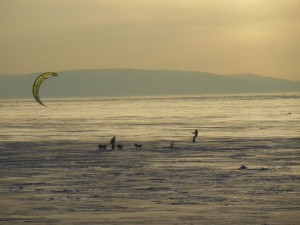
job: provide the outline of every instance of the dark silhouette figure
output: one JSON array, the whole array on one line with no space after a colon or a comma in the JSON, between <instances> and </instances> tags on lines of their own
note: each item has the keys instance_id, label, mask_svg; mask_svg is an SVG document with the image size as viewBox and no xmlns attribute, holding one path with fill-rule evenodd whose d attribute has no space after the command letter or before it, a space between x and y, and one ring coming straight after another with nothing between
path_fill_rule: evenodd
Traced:
<instances>
[{"instance_id":1,"label":"dark silhouette figure","mask_svg":"<svg viewBox=\"0 0 300 225\"><path fill-rule=\"evenodd\" d=\"M191 142L195 142L196 137L197 139L198 134L198 130L196 128L195 131L192 133L194 134L193 141Z\"/></svg>"},{"instance_id":2,"label":"dark silhouette figure","mask_svg":"<svg viewBox=\"0 0 300 225\"><path fill-rule=\"evenodd\" d=\"M175 147L174 146L174 142L171 142L170 147L169 145L169 149L174 149Z\"/></svg>"},{"instance_id":3,"label":"dark silhouette figure","mask_svg":"<svg viewBox=\"0 0 300 225\"><path fill-rule=\"evenodd\" d=\"M135 149L142 149L143 144L137 144L135 142L134 146L137 148Z\"/></svg>"},{"instance_id":4,"label":"dark silhouette figure","mask_svg":"<svg viewBox=\"0 0 300 225\"><path fill-rule=\"evenodd\" d=\"M101 150L106 150L107 149L107 145L105 144L100 144L98 146L100 151Z\"/></svg>"},{"instance_id":5,"label":"dark silhouette figure","mask_svg":"<svg viewBox=\"0 0 300 225\"><path fill-rule=\"evenodd\" d=\"M115 135L111 140L110 142L112 147L111 147L113 151L115 148Z\"/></svg>"}]
</instances>

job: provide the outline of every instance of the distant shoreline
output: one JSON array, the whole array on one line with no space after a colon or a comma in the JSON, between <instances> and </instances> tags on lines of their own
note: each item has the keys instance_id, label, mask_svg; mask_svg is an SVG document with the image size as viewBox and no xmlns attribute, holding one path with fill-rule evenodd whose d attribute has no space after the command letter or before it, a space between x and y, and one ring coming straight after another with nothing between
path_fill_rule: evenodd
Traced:
<instances>
[{"instance_id":1,"label":"distant shoreline","mask_svg":"<svg viewBox=\"0 0 300 225\"><path fill-rule=\"evenodd\" d=\"M253 74L245 74L229 76L204 72L168 70L145 70L123 69L96 69L94 70L77 70L58 72L58 76L43 83L40 90L40 95L46 97L86 97L90 96L99 97L140 96L161 96L180 95L225 94L248 94L271 93L287 93L300 92L300 81L294 81L262 76ZM27 98L31 97L31 91L33 82L38 74L27 74L18 76L0 75L0 98Z\"/></svg>"}]
</instances>

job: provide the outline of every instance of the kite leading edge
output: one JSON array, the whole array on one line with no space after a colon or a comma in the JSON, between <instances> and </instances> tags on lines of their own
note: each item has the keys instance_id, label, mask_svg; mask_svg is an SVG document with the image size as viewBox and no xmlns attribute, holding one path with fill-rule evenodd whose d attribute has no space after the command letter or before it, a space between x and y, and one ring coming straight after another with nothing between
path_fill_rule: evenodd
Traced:
<instances>
[{"instance_id":1,"label":"kite leading edge","mask_svg":"<svg viewBox=\"0 0 300 225\"><path fill-rule=\"evenodd\" d=\"M33 84L32 93L33 91L33 96L38 103L44 106L45 106L39 97L39 89L43 81L54 76L56 76L59 74L52 72L47 72L42 74L37 77Z\"/></svg>"}]
</instances>

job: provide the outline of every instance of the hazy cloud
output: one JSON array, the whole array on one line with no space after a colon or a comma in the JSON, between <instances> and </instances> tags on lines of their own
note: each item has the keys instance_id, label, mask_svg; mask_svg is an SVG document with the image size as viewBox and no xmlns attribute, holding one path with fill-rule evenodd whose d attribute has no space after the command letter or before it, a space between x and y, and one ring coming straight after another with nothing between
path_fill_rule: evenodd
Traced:
<instances>
[{"instance_id":1,"label":"hazy cloud","mask_svg":"<svg viewBox=\"0 0 300 225\"><path fill-rule=\"evenodd\" d=\"M282 76L286 78L299 79L299 72L300 66L297 60L300 56L300 17L299 12L300 4L298 0L194 0L142 0L30 0L0 0L0 24L1 28L0 45L0 73L23 73L48 70L60 70L86 68L112 68L125 67L155 69L173 69L207 71L225 74L248 72L259 73L266 75Z\"/></svg>"}]
</instances>

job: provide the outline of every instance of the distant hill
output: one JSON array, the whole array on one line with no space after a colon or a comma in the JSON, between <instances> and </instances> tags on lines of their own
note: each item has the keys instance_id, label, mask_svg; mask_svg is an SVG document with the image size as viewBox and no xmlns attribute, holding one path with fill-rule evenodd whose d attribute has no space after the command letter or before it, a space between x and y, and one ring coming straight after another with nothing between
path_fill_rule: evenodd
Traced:
<instances>
[{"instance_id":1,"label":"distant hill","mask_svg":"<svg viewBox=\"0 0 300 225\"><path fill-rule=\"evenodd\" d=\"M260 76L259 75L247 74L227 76L209 73L188 71L158 70L113 69L98 69L96 70L79 70L58 72L59 76L46 81L40 91L40 95L46 97L77 97L100 96L135 96L140 95L144 96L149 95L184 95L193 94L226 93L257 93L280 92L300 92L300 82ZM24 98L31 97L31 93L32 83L39 74L18 75L0 75L0 98Z\"/></svg>"}]
</instances>

